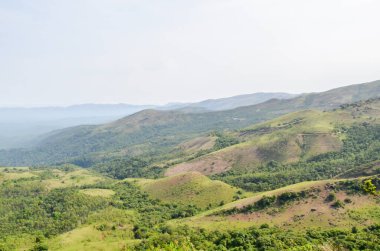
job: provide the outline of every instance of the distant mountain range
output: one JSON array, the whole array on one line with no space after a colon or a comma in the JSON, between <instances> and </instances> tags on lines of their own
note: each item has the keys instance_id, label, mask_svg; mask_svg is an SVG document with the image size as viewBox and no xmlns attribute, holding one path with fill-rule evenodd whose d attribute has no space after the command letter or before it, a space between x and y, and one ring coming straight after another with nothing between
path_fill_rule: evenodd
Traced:
<instances>
[{"instance_id":1,"label":"distant mountain range","mask_svg":"<svg viewBox=\"0 0 380 251\"><path fill-rule=\"evenodd\" d=\"M5 148L29 146L36 137L54 130L85 124L97 124L109 122L118 118L146 109L154 107L155 106L142 106L123 104L108 105L86 104L67 107L49 107L27 108L0 108L0 149Z\"/></svg>"},{"instance_id":2,"label":"distant mountain range","mask_svg":"<svg viewBox=\"0 0 380 251\"><path fill-rule=\"evenodd\" d=\"M147 105L115 104L85 104L66 107L48 107L26 108L0 108L0 149L5 148L21 147L30 146L35 138L51 131L79 125L92 125L106 123L132 114L147 109L170 110L179 109L184 112L202 112L232 109L240 106L253 105L275 98L280 98L282 99L294 97L296 95L283 93L255 93L227 98L208 100L196 103L171 103L163 106Z\"/></svg>"},{"instance_id":3,"label":"distant mountain range","mask_svg":"<svg viewBox=\"0 0 380 251\"><path fill-rule=\"evenodd\" d=\"M56 131L39 138L38 144L29 149L6 151L0 152L0 164L9 165L47 164L71 161L75 162L78 158L95 160L124 156L134 156L147 154L152 157L169 153L182 142L212 131L218 131L239 129L272 119L291 112L309 109L327 110L336 108L343 104L374 98L380 96L380 80L374 82L343 87L324 92L299 95L290 99L271 99L261 103L249 106L244 106L229 110L191 113L179 110L163 111L150 109L141 111L113 122L100 125L80 126Z\"/></svg>"},{"instance_id":4,"label":"distant mountain range","mask_svg":"<svg viewBox=\"0 0 380 251\"><path fill-rule=\"evenodd\" d=\"M234 108L253 105L261 103L271 99L289 99L298 96L297 94L281 93L255 93L251 94L240 95L231 97L216 99L210 99L195 103L177 103L169 104L163 107L158 107L158 109L170 109L168 110L178 109L184 111L218 111L234 109Z\"/></svg>"}]
</instances>

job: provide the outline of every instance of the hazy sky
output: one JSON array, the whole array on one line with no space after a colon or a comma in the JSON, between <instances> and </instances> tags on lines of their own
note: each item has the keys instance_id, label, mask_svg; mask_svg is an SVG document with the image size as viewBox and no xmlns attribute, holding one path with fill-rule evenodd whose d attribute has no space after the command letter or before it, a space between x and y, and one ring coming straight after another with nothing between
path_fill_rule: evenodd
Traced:
<instances>
[{"instance_id":1,"label":"hazy sky","mask_svg":"<svg viewBox=\"0 0 380 251\"><path fill-rule=\"evenodd\" d=\"M334 87L380 79L380 0L176 0L0 0L0 105L43 105L47 104L64 105L83 103L162 103L178 101L191 101L264 91L269 92L282 91L295 93L326 90Z\"/></svg>"}]
</instances>

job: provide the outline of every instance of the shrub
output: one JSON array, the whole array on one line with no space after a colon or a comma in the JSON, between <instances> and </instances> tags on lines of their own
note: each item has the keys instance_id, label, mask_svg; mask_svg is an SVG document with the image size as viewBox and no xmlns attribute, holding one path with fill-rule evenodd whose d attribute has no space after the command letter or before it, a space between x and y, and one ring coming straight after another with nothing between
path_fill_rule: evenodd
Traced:
<instances>
[{"instance_id":1,"label":"shrub","mask_svg":"<svg viewBox=\"0 0 380 251\"><path fill-rule=\"evenodd\" d=\"M349 198L345 198L344 202L347 204L352 203L352 200Z\"/></svg>"},{"instance_id":2,"label":"shrub","mask_svg":"<svg viewBox=\"0 0 380 251\"><path fill-rule=\"evenodd\" d=\"M362 189L367 193L375 195L377 194L376 190L376 186L373 184L371 179L370 179L363 181Z\"/></svg>"},{"instance_id":3,"label":"shrub","mask_svg":"<svg viewBox=\"0 0 380 251\"><path fill-rule=\"evenodd\" d=\"M344 203L342 201L338 200L336 200L331 206L336 209L341 208L343 208L344 207Z\"/></svg>"},{"instance_id":4,"label":"shrub","mask_svg":"<svg viewBox=\"0 0 380 251\"><path fill-rule=\"evenodd\" d=\"M255 208L259 209L263 209L267 208L271 206L275 203L276 199L276 197L274 196L263 196L260 200L254 203L255 207Z\"/></svg>"},{"instance_id":5,"label":"shrub","mask_svg":"<svg viewBox=\"0 0 380 251\"><path fill-rule=\"evenodd\" d=\"M280 205L281 205L291 202L295 200L297 200L301 197L300 196L298 193L292 192L286 192L284 193L280 195L279 195L277 199Z\"/></svg>"},{"instance_id":6,"label":"shrub","mask_svg":"<svg viewBox=\"0 0 380 251\"><path fill-rule=\"evenodd\" d=\"M336 200L336 195L334 193L330 193L326 198L325 201L327 202L331 202L335 200Z\"/></svg>"}]
</instances>

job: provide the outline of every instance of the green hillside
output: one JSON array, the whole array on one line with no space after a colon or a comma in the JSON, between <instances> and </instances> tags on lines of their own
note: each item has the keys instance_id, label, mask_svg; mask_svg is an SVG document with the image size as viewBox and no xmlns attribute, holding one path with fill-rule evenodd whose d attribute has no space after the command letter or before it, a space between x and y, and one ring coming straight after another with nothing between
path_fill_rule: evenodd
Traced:
<instances>
[{"instance_id":1,"label":"green hillside","mask_svg":"<svg viewBox=\"0 0 380 251\"><path fill-rule=\"evenodd\" d=\"M174 225L185 224L193 227L197 227L209 229L242 229L254 226L259 227L263 224L267 224L277 226L283 229L295 229L302 231L316 229L326 229L330 228L347 229L354 227L360 228L361 227L380 223L380 202L378 194L373 194L365 191L364 186L365 181L370 180L378 186L380 183L379 177L370 177L365 179L335 180L330 180L307 182L297 184L285 187L275 190L263 193L227 204L222 207L208 211L200 215L181 220L176 220L170 223Z\"/></svg>"},{"instance_id":2,"label":"green hillside","mask_svg":"<svg viewBox=\"0 0 380 251\"><path fill-rule=\"evenodd\" d=\"M175 176L154 180L139 180L138 183L142 190L148 193L151 197L167 202L173 202L196 206L203 209L218 206L221 204L227 203L243 196L243 192L235 188L220 181L214 181L199 173L193 172L180 174Z\"/></svg>"},{"instance_id":3,"label":"green hillside","mask_svg":"<svg viewBox=\"0 0 380 251\"><path fill-rule=\"evenodd\" d=\"M18 165L45 164L67 162L72 162L84 166L88 166L105 159L127 156L151 156L159 158L173 150L178 144L214 130L239 129L258 123L295 111L313 108L320 109L333 109L343 104L379 96L380 90L380 81L345 87L321 93L306 94L290 99L273 99L260 104L224 111L201 113L188 113L177 111L164 111L146 110L108 124L97 126L81 126L54 132L43 138L37 146L31 149L0 151L0 165Z\"/></svg>"},{"instance_id":4,"label":"green hillside","mask_svg":"<svg viewBox=\"0 0 380 251\"><path fill-rule=\"evenodd\" d=\"M124 210L110 207L99 211L89 216L88 223L84 226L79 227L75 229L55 237L48 240L46 245L52 250L68 251L85 250L124 250L133 246L136 242L133 238L133 224L136 219L136 214L132 211ZM117 229L113 229L113 226L117 226Z\"/></svg>"},{"instance_id":5,"label":"green hillside","mask_svg":"<svg viewBox=\"0 0 380 251\"><path fill-rule=\"evenodd\" d=\"M209 175L222 173L232 169L241 171L248 170L255 170L259 167L273 161L284 164L290 164L309 160L322 154L333 152L340 152L344 144L347 132L342 127L350 127L356 124L365 123L377 125L380 121L380 99L374 99L366 101L352 104L327 112L309 110L291 113L272 120L243 129L233 134L241 143L213 152L190 161L179 164L169 168L166 172L167 176L173 175L179 172L192 171L197 171Z\"/></svg>"},{"instance_id":6,"label":"green hillside","mask_svg":"<svg viewBox=\"0 0 380 251\"><path fill-rule=\"evenodd\" d=\"M185 205L179 200L174 199L170 202L154 199L131 182L113 180L92 172L73 166L64 165L50 168L0 168L0 250L48 250L79 250L129 250L157 231L156 227L171 219L181 218L195 215L200 209L190 205ZM228 191L237 191L224 184L226 193L223 198L229 198ZM208 181L211 187L220 188L219 182ZM194 178L194 184L201 180ZM201 195L204 200L207 193ZM189 204L196 204L196 199Z\"/></svg>"},{"instance_id":7,"label":"green hillside","mask_svg":"<svg viewBox=\"0 0 380 251\"><path fill-rule=\"evenodd\" d=\"M62 166L45 169L37 168L1 168L0 189L0 250L161 250L229 250L240 247L245 250L254 247L259 250L294 250L295 246L301 250L324 250L338 245L349 250L354 249L377 250L380 236L379 197L380 177L376 176L352 179L329 180L305 182L254 195L237 193L237 189L218 181L212 181L198 173L191 173L155 180L144 180L140 179L119 181L112 180L73 166ZM214 209L208 210L207 202L218 202L222 198L226 200L224 206L212 205ZM201 209L191 205L207 206ZM237 196L248 196L240 200ZM51 186L51 184L63 184L58 186Z\"/></svg>"}]
</instances>

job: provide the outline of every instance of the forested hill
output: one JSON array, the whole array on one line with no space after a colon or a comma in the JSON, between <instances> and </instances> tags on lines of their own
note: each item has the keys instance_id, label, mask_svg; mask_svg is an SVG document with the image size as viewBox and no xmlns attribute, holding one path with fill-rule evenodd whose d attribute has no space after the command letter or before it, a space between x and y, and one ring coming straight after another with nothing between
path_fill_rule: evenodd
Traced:
<instances>
[{"instance_id":1,"label":"forested hill","mask_svg":"<svg viewBox=\"0 0 380 251\"><path fill-rule=\"evenodd\" d=\"M98 126L81 126L54 132L44 138L36 148L5 151L0 152L0 165L17 165L46 164L72 161L80 157L92 158L96 157L101 158L113 156L140 155L149 152L153 155L169 151L178 144L201 134L215 130L238 129L274 118L290 112L312 108L317 109L331 109L343 104L380 96L380 80L374 82L349 86L331 90L326 92L301 95L292 99L273 99L260 104L223 111L200 113L187 113L179 111L167 111L145 110L111 123Z\"/></svg>"}]
</instances>

